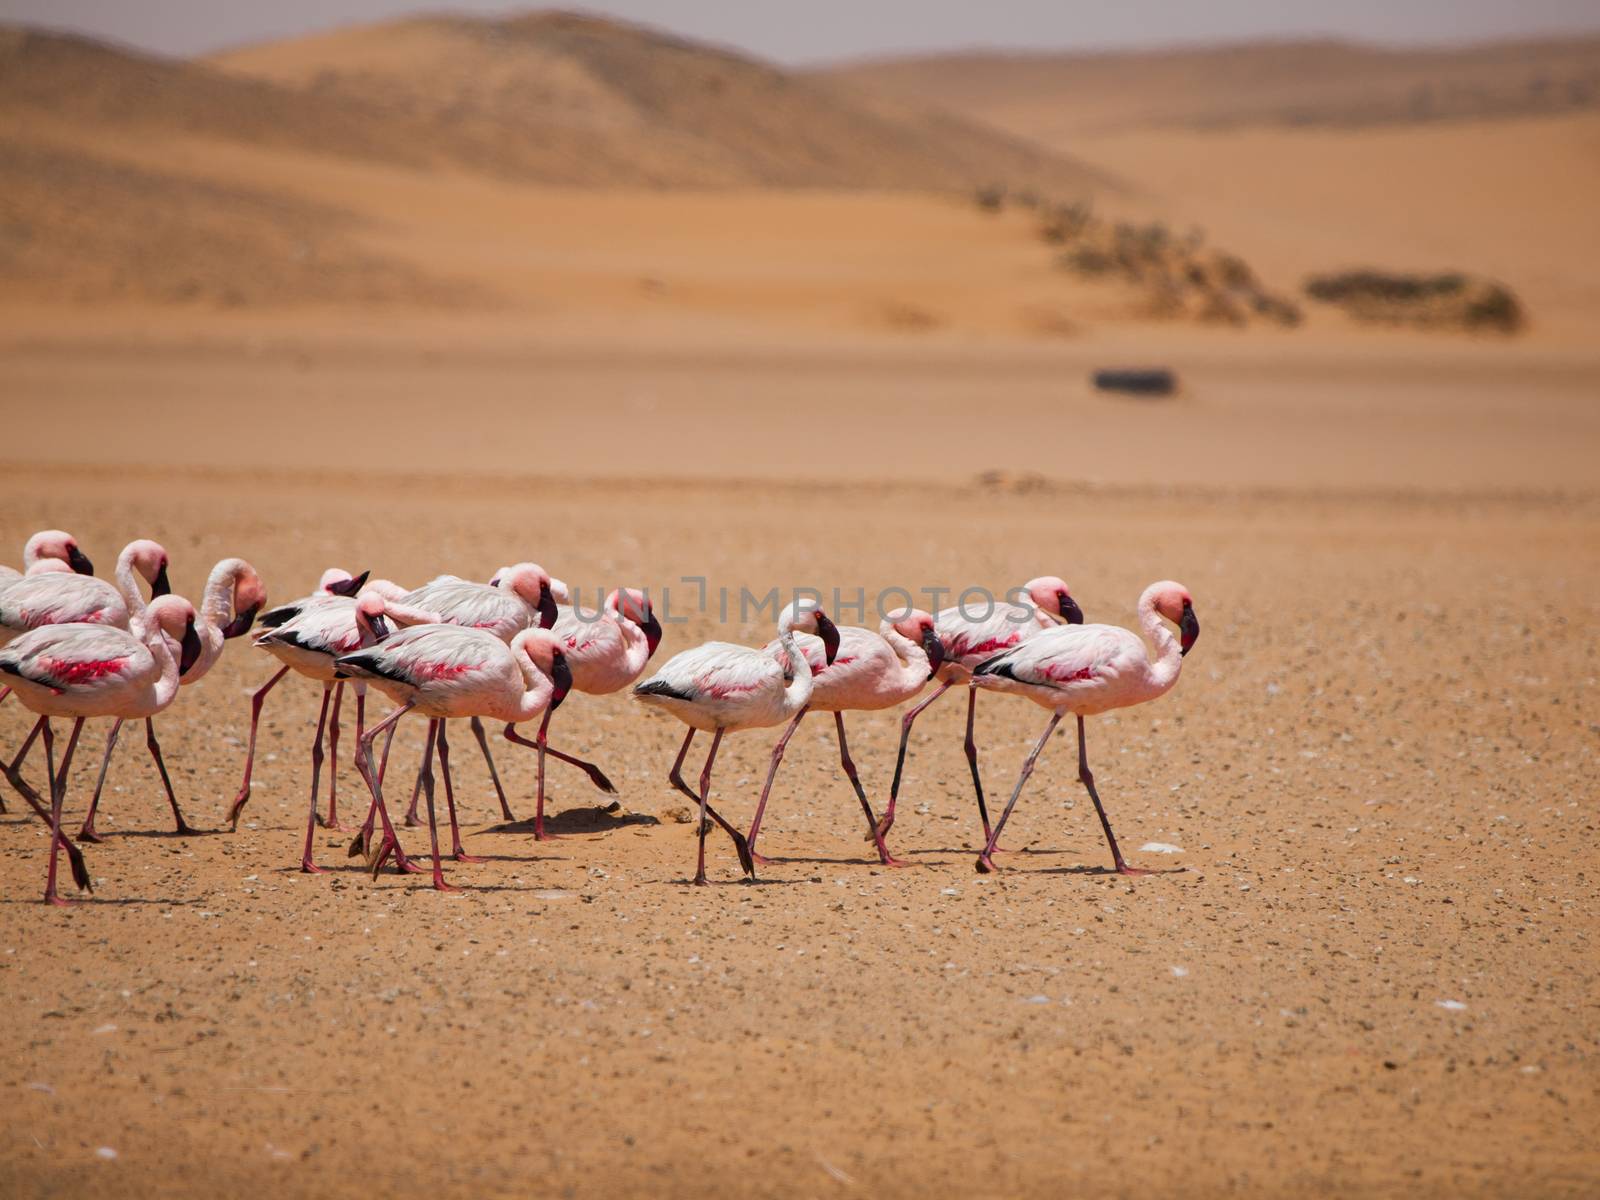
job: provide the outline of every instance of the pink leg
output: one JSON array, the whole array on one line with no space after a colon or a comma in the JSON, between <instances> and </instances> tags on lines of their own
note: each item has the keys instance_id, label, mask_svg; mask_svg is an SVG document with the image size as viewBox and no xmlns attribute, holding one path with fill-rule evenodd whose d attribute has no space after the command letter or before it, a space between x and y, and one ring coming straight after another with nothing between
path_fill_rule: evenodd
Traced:
<instances>
[{"instance_id":1,"label":"pink leg","mask_svg":"<svg viewBox=\"0 0 1600 1200\"><path fill-rule=\"evenodd\" d=\"M337 815L338 749L340 737L340 712L345 685L343 680L335 683L330 718L329 741L329 806L327 819L320 821L324 828L341 832L344 828L340 823Z\"/></svg>"},{"instance_id":2,"label":"pink leg","mask_svg":"<svg viewBox=\"0 0 1600 1200\"><path fill-rule=\"evenodd\" d=\"M312 774L309 806L302 861L300 869L304 873L324 873L313 861L313 842L318 816L318 791L323 755L323 738L330 704L332 685L325 682L319 714L319 720L312 752Z\"/></svg>"},{"instance_id":3,"label":"pink leg","mask_svg":"<svg viewBox=\"0 0 1600 1200\"><path fill-rule=\"evenodd\" d=\"M98 843L102 840L99 836L95 827L95 820L109 766L123 723L122 718L116 718L109 732L95 789L83 824L77 836L80 841Z\"/></svg>"},{"instance_id":4,"label":"pink leg","mask_svg":"<svg viewBox=\"0 0 1600 1200\"><path fill-rule=\"evenodd\" d=\"M8 687L0 688L0 705L3 705L10 695L12 689ZM0 814L5 814L8 810L4 800L3 793L0 793Z\"/></svg>"},{"instance_id":5,"label":"pink leg","mask_svg":"<svg viewBox=\"0 0 1600 1200\"><path fill-rule=\"evenodd\" d=\"M437 731L443 722L438 718L429 721L421 778L426 801L433 865L433 887L439 891L457 891L461 889L445 882L442 870L442 857L439 849L434 799L434 779L432 769L432 761Z\"/></svg>"},{"instance_id":6,"label":"pink leg","mask_svg":"<svg viewBox=\"0 0 1600 1200\"><path fill-rule=\"evenodd\" d=\"M383 826L384 836L370 864L374 879L391 851L395 855L398 868L409 873L414 868L402 849L383 800L380 777L372 768L372 744L378 735L391 730L397 721L414 706L408 702L396 708L389 716L364 733L358 744L357 766L372 795L377 814ZM386 744L384 761L386 767L388 751Z\"/></svg>"},{"instance_id":7,"label":"pink leg","mask_svg":"<svg viewBox=\"0 0 1600 1200\"><path fill-rule=\"evenodd\" d=\"M709 808L708 799L711 775L714 762L724 731L719 727L715 732L700 778L699 804L700 808L698 835L698 847L697 870L693 882L697 886L707 886L708 882L705 867L705 843L708 824L707 819ZM753 868L746 873L753 877Z\"/></svg>"},{"instance_id":8,"label":"pink leg","mask_svg":"<svg viewBox=\"0 0 1600 1200\"><path fill-rule=\"evenodd\" d=\"M773 749L766 779L747 838L753 861L759 865L766 865L769 861L755 851L760 826L773 782L788 742L809 710L803 707L795 716Z\"/></svg>"},{"instance_id":9,"label":"pink leg","mask_svg":"<svg viewBox=\"0 0 1600 1200\"><path fill-rule=\"evenodd\" d=\"M251 781L261 709L266 696L283 678L290 669L285 665L253 694L251 704L251 722L245 768L241 787L229 811L228 818L231 829L236 830L240 815L251 793Z\"/></svg>"},{"instance_id":10,"label":"pink leg","mask_svg":"<svg viewBox=\"0 0 1600 1200\"><path fill-rule=\"evenodd\" d=\"M497 795L502 812L503 821L512 822L516 819L509 807L507 798L490 751L484 726L481 718L473 716L470 723L472 731L478 743Z\"/></svg>"},{"instance_id":11,"label":"pink leg","mask_svg":"<svg viewBox=\"0 0 1600 1200\"><path fill-rule=\"evenodd\" d=\"M52 777L51 842L44 902L49 905L66 906L73 903L57 895L58 854L62 843L61 816L70 765L85 718L80 717L75 719L63 756L60 773L56 774L53 767L53 733L47 720L43 731L47 765Z\"/></svg>"},{"instance_id":12,"label":"pink leg","mask_svg":"<svg viewBox=\"0 0 1600 1200\"><path fill-rule=\"evenodd\" d=\"M415 779L409 805L403 819L404 824L407 828L420 826L419 804L421 800L422 786L422 772L420 769Z\"/></svg>"},{"instance_id":13,"label":"pink leg","mask_svg":"<svg viewBox=\"0 0 1600 1200\"><path fill-rule=\"evenodd\" d=\"M48 827L52 821L51 812L40 796L20 775L20 768L31 748L40 735L46 723L46 718L40 716L17 754L9 764L0 763L8 781L34 812ZM63 834L59 838L59 846L66 851L76 885L82 890L92 892L92 884L81 850Z\"/></svg>"},{"instance_id":14,"label":"pink leg","mask_svg":"<svg viewBox=\"0 0 1600 1200\"><path fill-rule=\"evenodd\" d=\"M944 682L927 699L909 710L902 719L902 730L896 765L891 785L890 797L883 816L874 828L878 839L884 838L894 823L896 803L906 756L909 736L913 723L922 712L936 701L952 686L952 682ZM868 840L875 840L869 836Z\"/></svg>"},{"instance_id":15,"label":"pink leg","mask_svg":"<svg viewBox=\"0 0 1600 1200\"><path fill-rule=\"evenodd\" d=\"M549 746L545 749L550 757L575 767L583 771L594 785L605 794L616 794L616 788L597 765ZM515 725L508 725L502 735L509 741L535 749L538 744L517 734ZM691 790L688 794L691 800L696 799Z\"/></svg>"},{"instance_id":16,"label":"pink leg","mask_svg":"<svg viewBox=\"0 0 1600 1200\"><path fill-rule=\"evenodd\" d=\"M441 720L438 727L437 750L447 803L452 835L452 856L457 862L477 863L485 860L467 854L462 845L453 793L453 786L449 763L449 750L447 738L447 723Z\"/></svg>"},{"instance_id":17,"label":"pink leg","mask_svg":"<svg viewBox=\"0 0 1600 1200\"><path fill-rule=\"evenodd\" d=\"M836 732L840 751L841 764L849 779L861 805L867 821L869 830L878 851L882 865L896 867L912 865L904 861L896 859L891 855L881 834L877 833L877 823L848 749L843 713L835 711Z\"/></svg>"},{"instance_id":18,"label":"pink leg","mask_svg":"<svg viewBox=\"0 0 1600 1200\"><path fill-rule=\"evenodd\" d=\"M153 719L146 717L147 741L147 748L157 768L163 784L167 798L175 820L175 833L180 836L193 836L198 832L186 822L176 800L169 776L165 767L161 749L154 730Z\"/></svg>"},{"instance_id":19,"label":"pink leg","mask_svg":"<svg viewBox=\"0 0 1600 1200\"><path fill-rule=\"evenodd\" d=\"M754 862L750 855L748 843L744 836L707 803L702 811L729 835L733 842L743 870L748 877L754 878ZM691 725L669 774L669 782L692 802L700 804L703 798L692 790L682 777L681 768L696 732Z\"/></svg>"},{"instance_id":20,"label":"pink leg","mask_svg":"<svg viewBox=\"0 0 1600 1200\"><path fill-rule=\"evenodd\" d=\"M1124 860L1113 834L1111 826L1094 785L1094 779L1087 762L1085 738L1084 720L1082 716L1077 717L1079 755L1079 778L1091 796L1114 859L1115 869L1120 874L1135 876L1152 874L1182 872L1184 868L1162 870L1130 867Z\"/></svg>"},{"instance_id":21,"label":"pink leg","mask_svg":"<svg viewBox=\"0 0 1600 1200\"><path fill-rule=\"evenodd\" d=\"M978 857L977 868L980 872L987 873L995 870L992 858L1000 833L1009 818L1022 789L1033 770L1037 760L1063 715L1061 712L1054 712L1042 736L1025 761L1021 774L1010 799L998 823L987 840L985 848Z\"/></svg>"},{"instance_id":22,"label":"pink leg","mask_svg":"<svg viewBox=\"0 0 1600 1200\"><path fill-rule=\"evenodd\" d=\"M369 854L372 834L379 814L378 798L375 793L369 805L369 812L349 847L347 857ZM386 732L384 750L378 766L377 779L380 791L386 773L389 756L396 727L391 725ZM416 873L422 870L403 857L396 867L398 871ZM358 691L358 723L363 720L362 706L363 694ZM361 764L358 756L358 770Z\"/></svg>"}]
</instances>

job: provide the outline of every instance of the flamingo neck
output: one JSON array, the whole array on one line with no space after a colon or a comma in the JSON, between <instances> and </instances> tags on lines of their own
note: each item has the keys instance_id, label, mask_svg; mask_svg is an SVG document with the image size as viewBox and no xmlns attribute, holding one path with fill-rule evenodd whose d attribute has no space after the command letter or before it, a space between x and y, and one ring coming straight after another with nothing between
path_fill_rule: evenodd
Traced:
<instances>
[{"instance_id":1,"label":"flamingo neck","mask_svg":"<svg viewBox=\"0 0 1600 1200\"><path fill-rule=\"evenodd\" d=\"M131 543L119 556L115 572L116 585L124 599L130 616L130 628L136 622L145 622L147 607L133 565L135 546Z\"/></svg>"},{"instance_id":2,"label":"flamingo neck","mask_svg":"<svg viewBox=\"0 0 1600 1200\"><path fill-rule=\"evenodd\" d=\"M632 620L617 611L610 611L609 614L617 628L624 647L624 656L625 668L630 675L637 675L643 670L651 655L648 639L643 630Z\"/></svg>"},{"instance_id":3,"label":"flamingo neck","mask_svg":"<svg viewBox=\"0 0 1600 1200\"><path fill-rule=\"evenodd\" d=\"M894 652L899 663L900 683L905 687L919 686L928 679L930 664L926 651L921 644L905 636L886 619L880 626L880 634Z\"/></svg>"},{"instance_id":4,"label":"flamingo neck","mask_svg":"<svg viewBox=\"0 0 1600 1200\"><path fill-rule=\"evenodd\" d=\"M779 632L780 644L788 659L790 679L785 689L785 707L790 713L797 712L809 704L814 685L813 673L808 659L798 648L791 629L782 625Z\"/></svg>"},{"instance_id":5,"label":"flamingo neck","mask_svg":"<svg viewBox=\"0 0 1600 1200\"><path fill-rule=\"evenodd\" d=\"M1156 609L1154 595L1148 590L1140 599L1138 606L1139 619L1145 635L1155 648L1156 659L1148 668L1153 697L1163 694L1174 686L1180 674L1182 657L1180 644Z\"/></svg>"},{"instance_id":6,"label":"flamingo neck","mask_svg":"<svg viewBox=\"0 0 1600 1200\"><path fill-rule=\"evenodd\" d=\"M235 589L241 570L240 559L227 559L216 564L208 578L203 595L200 613L203 623L208 629L219 628L227 623L236 615L234 611L234 599Z\"/></svg>"},{"instance_id":7,"label":"flamingo neck","mask_svg":"<svg viewBox=\"0 0 1600 1200\"><path fill-rule=\"evenodd\" d=\"M528 721L541 714L549 707L554 695L553 679L537 668L530 657L520 645L513 643L512 648L522 675L525 687L518 701L517 721Z\"/></svg>"},{"instance_id":8,"label":"flamingo neck","mask_svg":"<svg viewBox=\"0 0 1600 1200\"><path fill-rule=\"evenodd\" d=\"M165 708L173 701L180 685L178 657L174 652L172 643L156 621L145 619L135 628L160 668L161 674L155 686L154 700L159 708Z\"/></svg>"}]
</instances>

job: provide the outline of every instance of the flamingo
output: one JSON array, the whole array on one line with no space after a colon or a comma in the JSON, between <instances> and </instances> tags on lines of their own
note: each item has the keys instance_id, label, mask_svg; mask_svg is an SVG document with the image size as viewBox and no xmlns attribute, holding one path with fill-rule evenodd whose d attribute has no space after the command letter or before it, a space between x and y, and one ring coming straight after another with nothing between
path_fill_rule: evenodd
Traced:
<instances>
[{"instance_id":1,"label":"flamingo","mask_svg":"<svg viewBox=\"0 0 1600 1200\"><path fill-rule=\"evenodd\" d=\"M91 576L59 572L31 573L15 581L0 594L0 646L34 628L49 624L94 623L129 630L131 614L143 605L135 571L152 587L152 599L169 593L167 552L160 544L145 538L128 543L118 558L115 585Z\"/></svg>"},{"instance_id":2,"label":"flamingo","mask_svg":"<svg viewBox=\"0 0 1600 1200\"><path fill-rule=\"evenodd\" d=\"M156 599L147 610L140 604L133 631L97 624L77 623L42 626L18 637L0 652L0 672L8 677L21 702L40 716L33 733L43 733L51 793L51 848L44 901L59 906L71 903L57 894L57 860L62 841L60 823L70 763L85 719L104 715L125 720L152 716L166 708L176 695L179 677L201 652L191 603L171 595ZM74 721L58 773L54 765L52 717L70 717ZM166 642L169 636L182 647L180 656L175 658ZM19 780L17 761L6 772L15 785Z\"/></svg>"},{"instance_id":3,"label":"flamingo","mask_svg":"<svg viewBox=\"0 0 1600 1200\"><path fill-rule=\"evenodd\" d=\"M531 627L551 628L559 617L558 602L567 598L566 586L559 584L537 563L525 562L501 568L486 585L447 574L395 599L410 609L436 614L435 621L485 630L509 643L518 632ZM515 821L494 762L481 717L474 715L469 722L493 782L504 820ZM405 819L408 826L417 824L417 806L423 781L420 772ZM591 779L606 793L615 791L603 775L591 774ZM443 762L448 760L448 745L444 725L438 728L438 739L444 746ZM535 821L535 838L545 839L541 811ZM373 813L369 811L362 842L371 834ZM513 742L523 741L509 725L504 735ZM552 756L578 765L570 756L551 750ZM397 615L397 621L404 624L420 623ZM458 845L454 853L462 855Z\"/></svg>"},{"instance_id":4,"label":"flamingo","mask_svg":"<svg viewBox=\"0 0 1600 1200\"><path fill-rule=\"evenodd\" d=\"M375 738L413 709L430 720L422 769L422 783L427 805L436 890L457 890L444 881L437 834L431 763L435 744L446 719L477 715L513 724L549 714L567 695L573 682L559 639L546 629L523 629L507 643L490 631L445 624L404 629L378 645L338 659L338 669L366 679L398 703L396 710L365 734L356 760L382 814L381 771L373 772L372 748ZM439 750L453 835L459 848L459 835L447 763L448 749L441 743ZM398 840L385 816L385 838L371 859L374 875L391 849L398 852ZM541 741L533 744L538 752L537 781L542 795L546 746Z\"/></svg>"},{"instance_id":5,"label":"flamingo","mask_svg":"<svg viewBox=\"0 0 1600 1200\"><path fill-rule=\"evenodd\" d=\"M1126 864L1096 790L1086 755L1084 717L1157 699L1177 684L1182 662L1200 634L1189 591L1177 582L1159 581L1146 588L1136 606L1140 623L1157 654L1151 662L1144 642L1133 632L1117 626L1094 624L1049 629L975 667L968 687L1021 695L1053 711L1043 735L1028 756L1014 790L976 865L981 873L995 870L992 856L1002 830L1047 741L1064 715L1072 712L1077 718L1079 778L1095 804L1118 874L1139 875L1156 873ZM1178 625L1180 637L1175 639L1161 618Z\"/></svg>"},{"instance_id":6,"label":"flamingo","mask_svg":"<svg viewBox=\"0 0 1600 1200\"><path fill-rule=\"evenodd\" d=\"M312 843L318 815L318 793L323 756L323 739L331 696L336 683L343 677L333 662L338 656L368 646L390 634L385 615L387 604L379 594L367 593L357 598L333 598L303 607L299 615L277 627L264 630L255 638L255 646L268 651L288 668L324 684L322 702L312 753L313 774L301 870L306 873L323 873L312 859ZM403 868L407 862L402 854L396 859Z\"/></svg>"},{"instance_id":7,"label":"flamingo","mask_svg":"<svg viewBox=\"0 0 1600 1200\"><path fill-rule=\"evenodd\" d=\"M937 634L947 655L938 673L941 685L925 700L903 716L900 743L886 811L876 829L879 836L886 836L895 819L896 804L912 725L918 716L958 682L970 676L972 669L985 659L1002 650L1018 645L1041 631L1057 627L1058 622L1080 625L1084 618L1065 581L1052 575L1029 580L1020 590L1008 593L1025 595L1030 603L996 602L974 617L963 604L941 610L935 618ZM974 785L979 813L986 841L991 829L982 785L974 733L976 693L970 689L964 747Z\"/></svg>"},{"instance_id":8,"label":"flamingo","mask_svg":"<svg viewBox=\"0 0 1600 1200\"><path fill-rule=\"evenodd\" d=\"M888 850L848 750L844 719L845 711L872 711L896 706L917 696L944 661L944 648L935 631L935 617L915 608L897 620L883 619L877 632L852 625L839 629L837 656L828 662L822 638L803 634L794 639L800 651L808 660L815 680L807 711L833 712L842 765L866 816L870 838L875 842L883 866L904 866ZM759 806L748 836L752 858L759 864L766 861L755 851L762 813ZM766 646L764 651L782 665L787 651L777 639Z\"/></svg>"},{"instance_id":9,"label":"flamingo","mask_svg":"<svg viewBox=\"0 0 1600 1200\"><path fill-rule=\"evenodd\" d=\"M635 686L632 694L643 703L666 710L689 727L668 777L672 785L699 805L698 862L693 884L706 886L705 845L708 815L730 835L746 876L754 878L755 865L747 840L707 803L712 769L724 734L789 722L788 728L775 747L758 810L759 815L786 744L811 700L815 683L810 659L796 646L795 631L815 633L823 642L825 662L833 662L839 643L839 632L813 598L803 597L783 609L778 624L778 641L783 653L779 661L762 649L712 641L674 656L648 680ZM700 792L696 795L682 779L681 767L697 730L714 735L700 777Z\"/></svg>"},{"instance_id":10,"label":"flamingo","mask_svg":"<svg viewBox=\"0 0 1600 1200\"><path fill-rule=\"evenodd\" d=\"M27 574L36 574L61 568L82 575L93 576L92 562L84 555L72 535L60 530L41 530L30 536L24 546L23 570L19 572L13 568L0 566L0 592Z\"/></svg>"},{"instance_id":11,"label":"flamingo","mask_svg":"<svg viewBox=\"0 0 1600 1200\"><path fill-rule=\"evenodd\" d=\"M180 685L193 684L203 677L220 658L226 641L247 634L266 600L266 590L255 568L242 558L226 558L217 563L210 574L203 595L197 631L201 641L201 652L192 665L181 674ZM109 732L96 787L78 838L84 841L99 842L95 821L109 765L123 722L117 719ZM152 718L146 718L147 748L157 763L176 822L176 833L182 837L197 833L183 818L160 758Z\"/></svg>"},{"instance_id":12,"label":"flamingo","mask_svg":"<svg viewBox=\"0 0 1600 1200\"><path fill-rule=\"evenodd\" d=\"M315 593L260 614L259 621L264 629L276 628L292 621L308 609L331 600L345 599L358 593L367 581L368 571L355 576L337 567L324 570ZM252 694L250 727L246 759L241 786L228 813L230 828L235 830L244 806L250 797L257 736L262 706L267 695L292 668L285 664ZM335 693L332 736L333 758L337 766L338 712L343 690L340 684ZM336 772L330 787L331 802L336 803ZM360 721L363 697L358 696L358 732ZM331 813L330 820L336 825L336 814Z\"/></svg>"}]
</instances>

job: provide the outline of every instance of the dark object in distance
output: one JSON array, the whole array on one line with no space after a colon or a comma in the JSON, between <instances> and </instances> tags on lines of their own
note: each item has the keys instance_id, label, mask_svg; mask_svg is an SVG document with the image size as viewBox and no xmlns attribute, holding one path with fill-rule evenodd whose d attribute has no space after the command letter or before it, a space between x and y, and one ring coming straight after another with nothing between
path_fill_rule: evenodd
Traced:
<instances>
[{"instance_id":1,"label":"dark object in distance","mask_svg":"<svg viewBox=\"0 0 1600 1200\"><path fill-rule=\"evenodd\" d=\"M1177 391L1177 380L1173 371L1163 368L1148 369L1120 369L1095 371L1092 378L1096 390L1144 396L1171 396Z\"/></svg>"}]
</instances>

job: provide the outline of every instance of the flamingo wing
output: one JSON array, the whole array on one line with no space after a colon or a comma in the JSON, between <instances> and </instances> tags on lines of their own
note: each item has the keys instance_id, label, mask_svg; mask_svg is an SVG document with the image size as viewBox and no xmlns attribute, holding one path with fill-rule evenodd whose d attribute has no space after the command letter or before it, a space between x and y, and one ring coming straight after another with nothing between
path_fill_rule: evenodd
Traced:
<instances>
[{"instance_id":1,"label":"flamingo wing","mask_svg":"<svg viewBox=\"0 0 1600 1200\"><path fill-rule=\"evenodd\" d=\"M14 629L36 628L45 625L95 621L110 609L126 609L119 592L105 581L86 576L46 574L22 578L6 591L0 599L0 625Z\"/></svg>"},{"instance_id":2,"label":"flamingo wing","mask_svg":"<svg viewBox=\"0 0 1600 1200\"><path fill-rule=\"evenodd\" d=\"M974 668L974 675L995 675L1033 686L1069 693L1080 692L1087 687L1100 688L1121 678L1136 664L1147 663L1143 643L1128 630L1108 625L1067 625L1044 630L1015 647L985 660Z\"/></svg>"},{"instance_id":3,"label":"flamingo wing","mask_svg":"<svg viewBox=\"0 0 1600 1200\"><path fill-rule=\"evenodd\" d=\"M527 625L531 616L529 608L514 594L488 585L443 576L405 595L400 604L440 615L446 623L470 628L491 629L509 634Z\"/></svg>"},{"instance_id":4,"label":"flamingo wing","mask_svg":"<svg viewBox=\"0 0 1600 1200\"><path fill-rule=\"evenodd\" d=\"M80 693L145 678L160 672L150 651L128 631L99 625L78 623L42 626L11 642L0 654L0 673L15 676L59 693L69 690Z\"/></svg>"},{"instance_id":5,"label":"flamingo wing","mask_svg":"<svg viewBox=\"0 0 1600 1200\"><path fill-rule=\"evenodd\" d=\"M935 618L936 633L945 647L948 660L971 659L980 661L984 658L1007 650L1024 642L1036 628L1030 609L1007 603L997 603L993 605L974 605L967 608L953 607L940 611Z\"/></svg>"},{"instance_id":6,"label":"flamingo wing","mask_svg":"<svg viewBox=\"0 0 1600 1200\"><path fill-rule=\"evenodd\" d=\"M636 686L634 693L645 696L654 695L692 701L724 698L752 693L774 685L782 687L784 679L784 669L762 651L723 642L711 642L681 653L670 660L649 680Z\"/></svg>"},{"instance_id":7,"label":"flamingo wing","mask_svg":"<svg viewBox=\"0 0 1600 1200\"><path fill-rule=\"evenodd\" d=\"M503 660L509 652L504 642L488 632L454 625L438 624L413 626L398 630L381 643L339 658L336 664L341 671L353 675L383 678L413 686L461 681Z\"/></svg>"}]
</instances>

